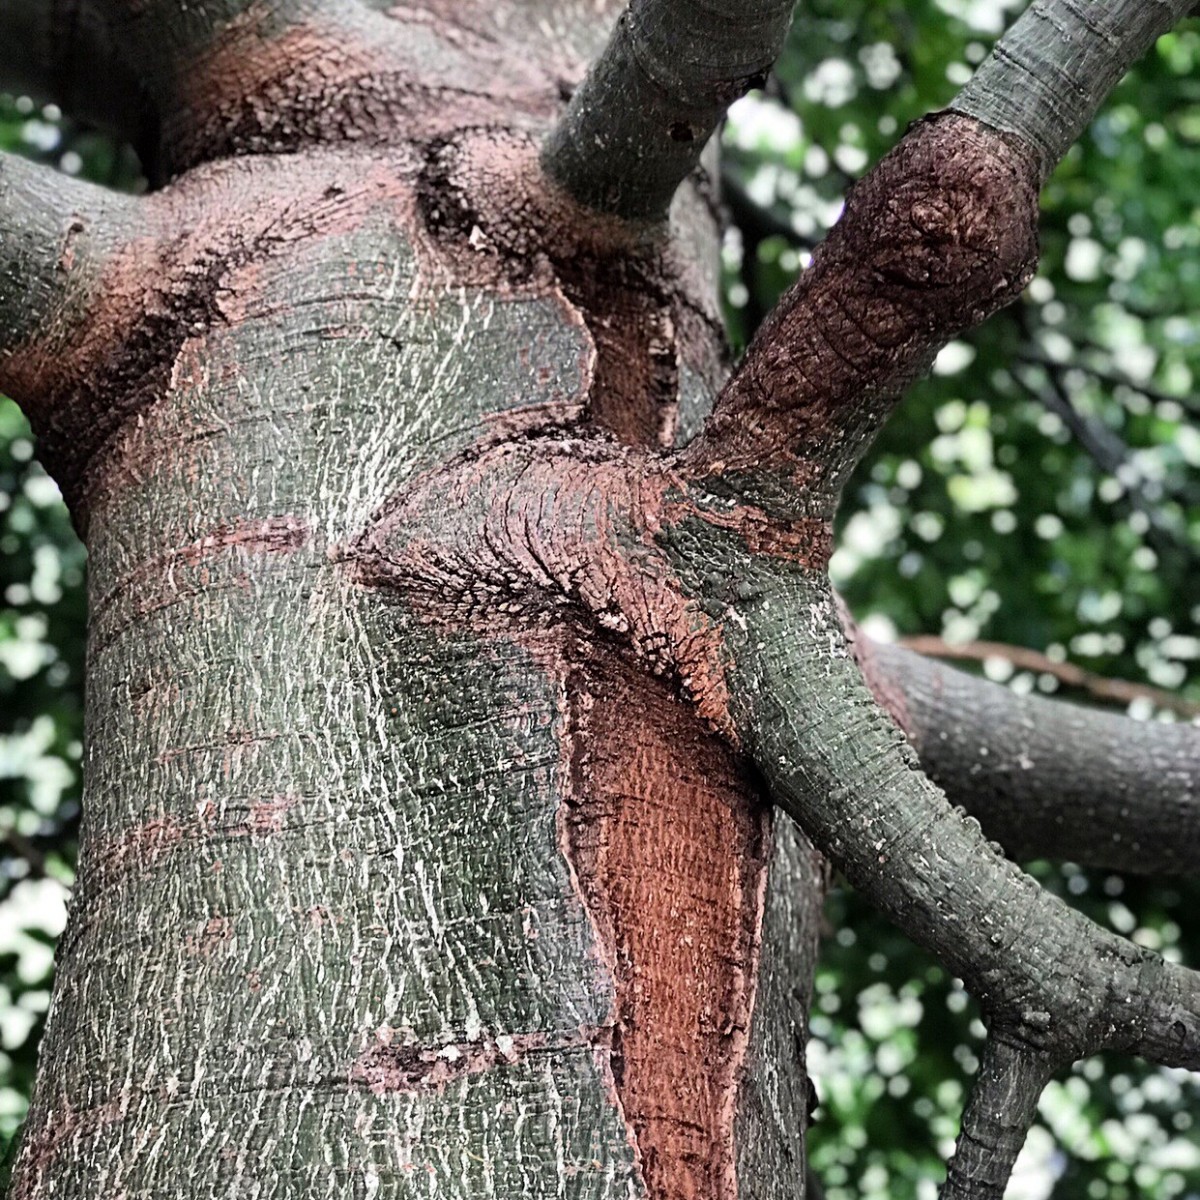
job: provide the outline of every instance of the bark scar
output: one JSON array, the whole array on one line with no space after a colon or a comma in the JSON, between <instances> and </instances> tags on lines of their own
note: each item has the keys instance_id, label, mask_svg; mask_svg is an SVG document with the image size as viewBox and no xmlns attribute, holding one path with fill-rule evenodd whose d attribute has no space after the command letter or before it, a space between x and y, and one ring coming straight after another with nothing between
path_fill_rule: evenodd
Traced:
<instances>
[{"instance_id":1,"label":"bark scar","mask_svg":"<svg viewBox=\"0 0 1200 1200\"><path fill-rule=\"evenodd\" d=\"M529 438L485 443L422 477L389 503L343 555L356 581L402 597L431 621L492 633L498 627L541 629L572 621L595 641L630 647L649 674L672 681L705 722L736 746L729 706L722 632L724 620L735 619L740 582L729 577L721 588L729 604L716 615L686 591L661 544L690 524L736 533L751 552L786 559L812 571L823 571L831 550L831 529L824 517L780 523L756 507L707 493L677 470L671 457L640 454L601 437L533 434Z\"/></svg>"}]
</instances>

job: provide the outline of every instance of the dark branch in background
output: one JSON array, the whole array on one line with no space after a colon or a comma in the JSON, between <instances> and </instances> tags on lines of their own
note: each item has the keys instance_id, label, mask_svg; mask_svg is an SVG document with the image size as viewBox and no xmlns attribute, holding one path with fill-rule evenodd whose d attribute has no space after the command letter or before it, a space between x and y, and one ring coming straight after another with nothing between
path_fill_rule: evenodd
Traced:
<instances>
[{"instance_id":1,"label":"dark branch in background","mask_svg":"<svg viewBox=\"0 0 1200 1200\"><path fill-rule=\"evenodd\" d=\"M1019 695L1005 687L941 664L902 646L879 644L855 633L853 649L872 692L903 729L920 757L921 765L954 803L960 804L980 820L986 833L1018 859L1048 858L1142 873L1186 874L1200 872L1200 728L1184 723L1145 722L1037 695Z\"/></svg>"},{"instance_id":2,"label":"dark branch in background","mask_svg":"<svg viewBox=\"0 0 1200 1200\"><path fill-rule=\"evenodd\" d=\"M64 20L62 0L0 0L0 90L28 96L40 102L54 102L74 116L105 129L137 147L155 138L154 120L139 82L122 53L119 36L83 2L72 6L72 20Z\"/></svg>"},{"instance_id":3,"label":"dark branch in background","mask_svg":"<svg viewBox=\"0 0 1200 1200\"><path fill-rule=\"evenodd\" d=\"M1049 368L1057 366L1074 371L1078 371L1113 389L1126 389L1156 403L1171 403L1192 414L1200 415L1200 398L1190 395L1174 394L1152 385L1137 381L1115 369L1107 369L1089 362L1086 357L1086 350L1091 349L1107 353L1104 348L1089 342L1076 346L1079 355L1066 364L1059 363L1034 344L1026 344L1019 349L1016 355L1018 361L1034 366Z\"/></svg>"},{"instance_id":4,"label":"dark branch in background","mask_svg":"<svg viewBox=\"0 0 1200 1200\"><path fill-rule=\"evenodd\" d=\"M782 47L791 18L792 0L709 0L703 5L686 0L632 0L604 51L570 101L569 107L545 144L542 163L550 176L578 201L594 209L634 220L656 220L664 217L676 188L697 165L703 148L731 103L751 88L762 84Z\"/></svg>"},{"instance_id":5,"label":"dark branch in background","mask_svg":"<svg viewBox=\"0 0 1200 1200\"><path fill-rule=\"evenodd\" d=\"M1168 691L1139 683L1097 675L1071 663L1056 661L1041 652L1024 647L989 641L974 641L962 644L953 644L933 635L917 635L901 638L898 644L919 654L937 659L954 659L981 663L991 659L1001 659L1022 670L1051 675L1065 686L1085 692L1098 701L1126 705L1136 700L1145 700L1186 720L1200 716L1200 704Z\"/></svg>"},{"instance_id":6,"label":"dark branch in background","mask_svg":"<svg viewBox=\"0 0 1200 1200\"><path fill-rule=\"evenodd\" d=\"M1080 412L1075 405L1065 379L1069 366L1047 360L1033 369L1045 374L1048 387L1042 387L1019 367L1013 372L1048 410L1059 418L1100 470L1117 480L1122 486L1122 506L1130 511L1140 513L1148 523L1143 538L1160 556L1187 551L1158 506L1146 495L1145 482L1132 462L1129 448L1121 438L1105 424ZM1017 323L1027 342L1033 343L1033 330L1026 307L1022 305L1015 309Z\"/></svg>"},{"instance_id":7,"label":"dark branch in background","mask_svg":"<svg viewBox=\"0 0 1200 1200\"><path fill-rule=\"evenodd\" d=\"M732 220L741 233L744 242L758 244L771 237L780 238L796 249L814 250L819 239L803 237L788 220L771 209L754 201L738 177L730 170L722 170L722 195Z\"/></svg>"},{"instance_id":8,"label":"dark branch in background","mask_svg":"<svg viewBox=\"0 0 1200 1200\"><path fill-rule=\"evenodd\" d=\"M807 239L801 236L788 221L773 210L754 201L734 172L723 164L722 177L722 197L732 222L740 232L742 241L741 277L748 297L742 312L746 337L752 336L767 314L760 295L759 272L759 250L763 242L771 238L779 238L793 248L812 250L817 245L817 239Z\"/></svg>"}]
</instances>

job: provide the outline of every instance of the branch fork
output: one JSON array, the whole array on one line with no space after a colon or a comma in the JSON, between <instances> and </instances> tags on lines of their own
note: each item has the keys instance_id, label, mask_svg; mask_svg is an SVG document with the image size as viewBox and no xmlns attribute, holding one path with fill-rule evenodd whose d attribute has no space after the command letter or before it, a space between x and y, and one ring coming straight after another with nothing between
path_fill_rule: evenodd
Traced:
<instances>
[{"instance_id":1,"label":"branch fork","mask_svg":"<svg viewBox=\"0 0 1200 1200\"><path fill-rule=\"evenodd\" d=\"M631 655L652 674L675 679L683 698L764 777L775 801L879 908L962 977L981 1005L990 1035L942 1196L954 1200L999 1198L1047 1078L1081 1055L1117 1048L1166 1064L1200 1069L1200 976L1087 923L995 851L973 819L952 808L870 692L852 655L825 572L831 523L845 479L903 392L950 339L1015 298L1036 266L1036 194L1047 173L1126 66L1191 7L1193 2L1036 0L950 112L922 121L851 195L842 220L759 334L698 438L677 454L631 450L597 429L500 438L416 483L389 505L346 555L357 581L391 591L431 621L527 631L570 621L596 643ZM783 41L791 2L681 4L678 0L637 0L546 143L540 160L550 180L579 202L637 226L658 223L731 99L763 76ZM70 299L60 277L62 230L53 215L66 195L73 212L103 219L109 203L79 184L60 187L6 159L0 162L0 211L9 230L0 243L0 306L32 294L35 325ZM281 24L304 26L313 12L359 23L358 6L294 3L274 6ZM1022 90L1026 77L1055 78L1055 103L1046 112L1045 89ZM87 239L74 243L63 275L87 265ZM138 12L162 18L173 7L151 2ZM1065 62L1065 81L1043 65ZM156 96L153 71L140 85Z\"/></svg>"}]
</instances>

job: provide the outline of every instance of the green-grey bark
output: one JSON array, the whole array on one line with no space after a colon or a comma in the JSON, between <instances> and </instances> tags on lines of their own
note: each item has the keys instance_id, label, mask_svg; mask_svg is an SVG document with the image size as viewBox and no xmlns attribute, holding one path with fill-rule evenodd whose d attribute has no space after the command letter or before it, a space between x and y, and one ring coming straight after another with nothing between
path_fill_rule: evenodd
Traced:
<instances>
[{"instance_id":1,"label":"green-grey bark","mask_svg":"<svg viewBox=\"0 0 1200 1200\"><path fill-rule=\"evenodd\" d=\"M1151 873L1191 873L1200 861L1200 730L1183 723L1144 722L1035 695L1024 696L896 646L876 644L869 649L887 691L898 699L896 716L918 752L922 767L950 798L978 818L987 834L1017 858L1057 858L1094 866Z\"/></svg>"},{"instance_id":2,"label":"green-grey bark","mask_svg":"<svg viewBox=\"0 0 1200 1200\"><path fill-rule=\"evenodd\" d=\"M15 1196L176 1196L185 1171L189 1197L642 1196L804 1193L804 1011L823 868L797 829L769 830L760 785L873 901L963 979L982 1004L991 1039L945 1195L984 1198L1001 1189L1046 1073L1098 1048L1124 1048L1172 1065L1200 1065L1200 986L1195 975L1096 928L1032 885L924 775L850 660L824 572L837 487L901 391L949 336L1017 293L1033 267L1037 140L953 114L923 123L856 192L843 222L686 455L666 452L676 403L680 428L695 429L721 361L710 284L716 230L694 195L674 207L668 231L597 218L571 198L622 216L659 217L719 113L782 35L787 13L767 1L720 28L707 10L672 49L669 3L636 3L542 156L561 186L547 185L535 154L581 64L552 57L595 36L589 7L524 3L509 32L493 13L485 35L433 3L383 14L336 0L263 7L217 1L181 9L150 3L129 14L149 55L140 83L176 184L139 207L139 233L99 266L72 346L60 321L38 321L0 371L40 428L92 548L86 807L80 877ZM671 799L713 800L712 779L654 751L650 712L724 782L713 825L744 840L683 841L692 813ZM712 1085L699 1143L691 1113L659 1128L679 1093L660 1046ZM722 851L715 903L701 912L684 868L704 850ZM653 970L683 962L697 991L720 980L712 1006L677 1016L683 976ZM615 94L648 136L603 142ZM582 175L562 166L563 131L592 129ZM730 900L725 952L690 929ZM519 35L539 30L545 63Z\"/></svg>"},{"instance_id":3,"label":"green-grey bark","mask_svg":"<svg viewBox=\"0 0 1200 1200\"><path fill-rule=\"evenodd\" d=\"M1002 38L952 104L953 109L1022 138L1035 148L1046 176L1091 122L1099 107L1132 64L1140 59L1159 36L1169 30L1194 9L1194 0L1036 0Z\"/></svg>"},{"instance_id":4,"label":"green-grey bark","mask_svg":"<svg viewBox=\"0 0 1200 1200\"><path fill-rule=\"evenodd\" d=\"M0 323L0 360L36 328L54 319L61 309L82 301L121 234L128 229L133 209L131 202L78 179L0 151Z\"/></svg>"},{"instance_id":5,"label":"green-grey bark","mask_svg":"<svg viewBox=\"0 0 1200 1200\"><path fill-rule=\"evenodd\" d=\"M679 184L698 165L703 148L730 104L753 86L761 86L782 47L791 18L792 0L763 0L694 4L671 0L632 0L604 51L579 89L545 145L543 161L550 175L576 199L594 209L628 218L651 220L663 217Z\"/></svg>"}]
</instances>

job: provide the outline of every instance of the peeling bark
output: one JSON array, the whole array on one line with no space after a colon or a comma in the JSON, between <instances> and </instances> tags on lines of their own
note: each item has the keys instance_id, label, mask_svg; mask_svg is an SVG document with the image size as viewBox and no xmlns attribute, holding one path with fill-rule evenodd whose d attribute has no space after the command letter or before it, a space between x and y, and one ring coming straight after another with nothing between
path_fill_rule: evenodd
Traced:
<instances>
[{"instance_id":1,"label":"peeling bark","mask_svg":"<svg viewBox=\"0 0 1200 1200\"><path fill-rule=\"evenodd\" d=\"M59 983L15 1196L175 1195L183 1155L189 1196L408 1196L419 1185L462 1196L800 1196L803 1186L803 980L812 967L823 877L794 831L775 838L757 786L668 678L657 678L617 638L577 619L520 621L495 615L503 597L479 592L475 613L397 583L393 570L362 588L363 545L399 524L412 556L442 536L450 480L469 506L487 497L498 520L516 501L469 464L506 444L594 441L613 462L613 486L697 419L722 373L712 210L692 193L680 196L667 227L650 235L593 218L544 178L539 139L583 65L566 52L596 39L592 6L547 14L542 59L483 20L466 30L444 5L371 16L367 37L321 40L346 15L241 7L194 31L193 71L164 85L170 137L159 166L174 182L137 201L107 255L17 338L0 371L33 419L41 448L89 541L91 610L86 811L75 905L59 953ZM748 512L747 537L826 554L828 528L789 530ZM662 477L653 489L664 514L687 502ZM478 95L425 88L440 63L446 84ZM418 72L410 60L427 43L438 54ZM646 652L660 653L649 608ZM596 570L621 562L614 543Z\"/></svg>"}]
</instances>

